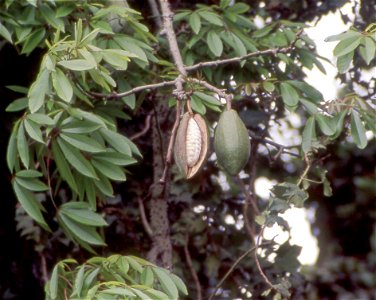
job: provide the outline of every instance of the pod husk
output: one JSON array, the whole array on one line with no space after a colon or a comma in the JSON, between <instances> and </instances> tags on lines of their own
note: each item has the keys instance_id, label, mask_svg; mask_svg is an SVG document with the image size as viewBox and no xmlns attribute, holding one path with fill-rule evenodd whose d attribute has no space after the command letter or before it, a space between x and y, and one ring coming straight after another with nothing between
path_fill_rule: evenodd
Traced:
<instances>
[{"instance_id":1,"label":"pod husk","mask_svg":"<svg viewBox=\"0 0 376 300\"><path fill-rule=\"evenodd\" d=\"M182 174L188 179L192 178L200 169L204 163L207 157L208 150L209 144L209 136L207 124L202 116L198 114L192 114L188 112L183 115L177 131L174 148L174 156L175 162L179 169ZM201 137L201 150L199 159L196 164L192 167L188 167L187 161L186 144L186 137L188 125L190 118L194 119L200 129Z\"/></svg>"}]
</instances>

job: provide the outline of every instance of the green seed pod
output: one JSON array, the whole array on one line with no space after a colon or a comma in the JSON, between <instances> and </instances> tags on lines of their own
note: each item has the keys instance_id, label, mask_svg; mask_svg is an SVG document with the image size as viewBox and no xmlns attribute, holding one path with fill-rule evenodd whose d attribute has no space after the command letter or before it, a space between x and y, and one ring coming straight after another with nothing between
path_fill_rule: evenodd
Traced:
<instances>
[{"instance_id":1,"label":"green seed pod","mask_svg":"<svg viewBox=\"0 0 376 300\"><path fill-rule=\"evenodd\" d=\"M209 138L208 129L205 120L198 114L185 113L183 116L178 128L174 148L174 157L177 165L182 174L188 179L195 175L199 170L205 161L208 150Z\"/></svg>"},{"instance_id":2,"label":"green seed pod","mask_svg":"<svg viewBox=\"0 0 376 300\"><path fill-rule=\"evenodd\" d=\"M231 109L222 113L220 117L215 131L214 140L214 149L217 156L218 164L231 175L237 175L244 167L248 161L250 154L250 142L247 130L243 122L236 111Z\"/></svg>"}]
</instances>

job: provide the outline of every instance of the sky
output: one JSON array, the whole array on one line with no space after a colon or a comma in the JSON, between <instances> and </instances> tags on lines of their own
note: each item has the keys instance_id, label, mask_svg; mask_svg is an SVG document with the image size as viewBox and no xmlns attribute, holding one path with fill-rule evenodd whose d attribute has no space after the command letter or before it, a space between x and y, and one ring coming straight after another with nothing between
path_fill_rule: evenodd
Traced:
<instances>
[{"instance_id":1,"label":"sky","mask_svg":"<svg viewBox=\"0 0 376 300\"><path fill-rule=\"evenodd\" d=\"M327 36L338 34L348 29L349 25L344 25L339 12L335 13L330 13L322 18L317 24L311 23L311 27L305 30L307 34L316 44L318 54L331 60L333 64L323 61L322 62L326 70L326 75L320 72L316 67L311 70L306 69L307 78L306 81L317 89L323 94L325 101L331 100L335 98L340 85L339 81L335 79L337 71L332 53L336 43L329 43L324 41ZM312 208L308 210L304 208L292 208L281 215L289 224L291 229L291 243L302 247L302 251L298 258L302 265L311 265L316 262L319 252L317 240L312 234L309 220L314 220L316 211ZM281 130L272 130L271 135L272 139L279 143L286 145L292 145L301 142L299 135L291 131L290 133L284 130L282 135ZM276 182L271 181L265 177L258 177L255 183L256 194L263 199L267 200L269 196L269 191ZM288 234L276 225L271 228L265 228L264 236L267 240L277 236L274 240L281 244L287 240ZM355 0L341 8L342 13L347 14L352 18L352 8L355 4ZM292 122L299 126L300 118L295 114L291 114L289 117Z\"/></svg>"}]
</instances>

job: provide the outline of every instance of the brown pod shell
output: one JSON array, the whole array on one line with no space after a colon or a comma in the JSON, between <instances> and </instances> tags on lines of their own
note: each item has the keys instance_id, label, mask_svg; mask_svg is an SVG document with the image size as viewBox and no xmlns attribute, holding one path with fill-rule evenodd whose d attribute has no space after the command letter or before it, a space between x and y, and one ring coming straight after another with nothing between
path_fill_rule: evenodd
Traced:
<instances>
[{"instance_id":1,"label":"brown pod shell","mask_svg":"<svg viewBox=\"0 0 376 300\"><path fill-rule=\"evenodd\" d=\"M199 170L205 161L208 152L209 138L208 128L205 121L201 115L197 114L192 114L187 112L183 116L181 120L177 131L174 148L174 155L175 161L181 173L188 179L194 176Z\"/></svg>"}]
</instances>

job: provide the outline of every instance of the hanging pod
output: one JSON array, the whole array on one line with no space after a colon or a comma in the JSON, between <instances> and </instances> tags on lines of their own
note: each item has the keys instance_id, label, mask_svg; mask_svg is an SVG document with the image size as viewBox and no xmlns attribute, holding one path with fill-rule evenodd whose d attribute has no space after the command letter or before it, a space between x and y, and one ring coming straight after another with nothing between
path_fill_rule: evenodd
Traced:
<instances>
[{"instance_id":1,"label":"hanging pod","mask_svg":"<svg viewBox=\"0 0 376 300\"><path fill-rule=\"evenodd\" d=\"M214 149L217 156L218 164L227 172L231 175L237 175L244 167L248 161L250 156L250 142L248 132L243 122L236 111L232 109L225 111L221 114L215 131L214 140Z\"/></svg>"},{"instance_id":2,"label":"hanging pod","mask_svg":"<svg viewBox=\"0 0 376 300\"><path fill-rule=\"evenodd\" d=\"M191 112L188 112L183 115L178 128L174 148L174 154L175 162L183 175L188 179L194 176L200 169L206 159L209 142L209 136L207 124L202 116Z\"/></svg>"}]
</instances>

